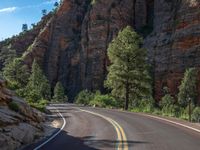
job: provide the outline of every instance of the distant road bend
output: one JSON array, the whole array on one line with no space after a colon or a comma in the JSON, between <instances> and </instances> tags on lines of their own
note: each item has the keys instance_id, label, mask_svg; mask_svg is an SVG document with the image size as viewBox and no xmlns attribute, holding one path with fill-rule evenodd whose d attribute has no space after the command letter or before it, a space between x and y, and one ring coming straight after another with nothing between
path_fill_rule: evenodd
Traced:
<instances>
[{"instance_id":1,"label":"distant road bend","mask_svg":"<svg viewBox=\"0 0 200 150\"><path fill-rule=\"evenodd\" d=\"M44 150L200 150L200 133L194 131L180 126L169 123L165 121L151 118L141 115L133 113L123 112L118 111L114 110L109 110L97 108L83 107L79 107L74 105L66 104L58 104L56 105L52 105L48 108L53 112L57 112L57 109L63 118L64 125L62 129L57 132L57 135L51 139L40 142L25 149Z\"/></svg>"}]
</instances>

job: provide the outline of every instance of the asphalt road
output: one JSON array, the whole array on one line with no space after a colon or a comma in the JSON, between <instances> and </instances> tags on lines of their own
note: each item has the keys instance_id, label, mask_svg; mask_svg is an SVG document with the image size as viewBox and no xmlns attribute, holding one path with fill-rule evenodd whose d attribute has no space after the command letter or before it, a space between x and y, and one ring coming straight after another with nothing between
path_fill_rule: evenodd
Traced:
<instances>
[{"instance_id":1,"label":"asphalt road","mask_svg":"<svg viewBox=\"0 0 200 150\"><path fill-rule=\"evenodd\" d=\"M108 110L96 108L81 107L77 107L73 105L63 104L61 105L57 105L50 107L51 111L56 111L55 108L62 114L66 121L66 125L64 126L62 131L53 139L41 147L39 147L44 141L40 142L25 149L46 150L116 150L182 150L200 150L200 133L193 131L189 129L160 120L154 119L137 114L112 110Z\"/></svg>"}]
</instances>

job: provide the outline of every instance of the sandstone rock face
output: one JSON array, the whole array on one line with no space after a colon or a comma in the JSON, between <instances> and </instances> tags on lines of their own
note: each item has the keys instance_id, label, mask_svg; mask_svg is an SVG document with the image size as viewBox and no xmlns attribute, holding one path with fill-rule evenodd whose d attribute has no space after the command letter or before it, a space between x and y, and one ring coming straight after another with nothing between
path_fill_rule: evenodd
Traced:
<instances>
[{"instance_id":1,"label":"sandstone rock face","mask_svg":"<svg viewBox=\"0 0 200 150\"><path fill-rule=\"evenodd\" d=\"M42 67L53 88L57 81L61 81L67 92L69 97L74 96L74 94L78 92L81 88L81 79L80 66L81 52L80 54L81 48L81 29L82 23L90 1L88 0L65 0L56 13L48 23L46 26L35 40L33 44L33 47L30 53L25 56L24 60L27 65L31 66L34 59L38 61Z\"/></svg>"},{"instance_id":2,"label":"sandstone rock face","mask_svg":"<svg viewBox=\"0 0 200 150\"><path fill-rule=\"evenodd\" d=\"M199 57L200 43L200 4L199 0L106 0L98 0L93 4L88 0L64 0L63 3L42 29L39 34L34 40L30 49L24 56L24 61L30 68L34 58L38 61L49 79L53 89L57 81L61 81L65 88L68 95L71 101L77 93L83 89L95 90L99 89L104 92L103 83L107 73L106 68L109 64L109 62L106 54L109 42L114 38L121 29L128 25L133 27L144 36L144 47L147 47L149 60L153 66L152 75L155 80L154 85L154 95L158 101L163 96L162 88L167 85L174 96L178 91L178 87L183 76L185 69L189 67L199 67L200 63ZM200 92L200 84L199 86L199 94Z\"/></svg>"},{"instance_id":3,"label":"sandstone rock face","mask_svg":"<svg viewBox=\"0 0 200 150\"><path fill-rule=\"evenodd\" d=\"M121 29L128 25L133 25L134 4L132 0L126 0L122 1L118 0L112 0L108 1L102 0L97 0L95 5L91 6L86 15L82 26L81 45L82 43L81 52L81 74L82 88L92 90L100 89L102 92L105 78L107 73L106 69L109 63L107 56L107 51L108 45L115 36L116 36L120 29Z\"/></svg>"},{"instance_id":4,"label":"sandstone rock face","mask_svg":"<svg viewBox=\"0 0 200 150\"><path fill-rule=\"evenodd\" d=\"M42 114L29 106L22 100L14 96L12 92L5 88L5 82L1 80L0 81L0 140L1 150L14 150L19 148L23 145L29 144L33 142L34 140L40 136L42 136L42 132L43 132L42 126L40 123L44 121L44 118ZM13 104L15 104L15 106L13 109Z\"/></svg>"},{"instance_id":5,"label":"sandstone rock face","mask_svg":"<svg viewBox=\"0 0 200 150\"><path fill-rule=\"evenodd\" d=\"M159 100L163 94L162 88L165 86L169 87L171 93L174 95L178 92L178 87L186 69L190 67L195 67L199 68L200 64L200 30L200 1L196 0L177 0L173 1L161 0L155 0L154 26L154 30L152 34L148 36L145 40L145 46L149 52L149 57L152 63L154 70L154 77L155 81L154 85L155 91L155 97Z\"/></svg>"}]
</instances>

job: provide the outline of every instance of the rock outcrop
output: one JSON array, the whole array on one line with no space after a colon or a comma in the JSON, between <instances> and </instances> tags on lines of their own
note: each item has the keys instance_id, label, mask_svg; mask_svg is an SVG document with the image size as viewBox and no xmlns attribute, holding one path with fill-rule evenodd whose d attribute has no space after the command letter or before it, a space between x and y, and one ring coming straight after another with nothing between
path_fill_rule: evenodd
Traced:
<instances>
[{"instance_id":1,"label":"rock outcrop","mask_svg":"<svg viewBox=\"0 0 200 150\"><path fill-rule=\"evenodd\" d=\"M183 76L185 69L189 67L200 67L199 53L200 47L200 4L199 0L106 0L97 0L93 3L89 0L63 0L62 4L51 18L31 44L31 48L24 56L24 61L30 68L34 58L38 61L43 69L51 84L53 89L57 81L61 81L66 90L66 94L72 99L80 90L84 89L95 90L99 89L104 92L103 83L107 73L106 67L110 64L106 54L109 42L114 38L121 29L128 25L134 27L140 34L144 36L144 47L147 47L149 60L153 66L152 75L154 79L154 93L157 100L159 100L163 94L162 90L164 86L168 86L173 96L178 92L178 87ZM199 86L199 94L200 92L200 84Z\"/></svg>"},{"instance_id":2,"label":"rock outcrop","mask_svg":"<svg viewBox=\"0 0 200 150\"><path fill-rule=\"evenodd\" d=\"M15 96L14 95L10 90L6 89L4 80L0 80L0 140L1 150L13 150L17 149L23 145L29 144L33 142L38 137L42 136L43 129L41 124L40 123L44 121L44 118L42 114L29 106L22 100Z\"/></svg>"},{"instance_id":3,"label":"rock outcrop","mask_svg":"<svg viewBox=\"0 0 200 150\"><path fill-rule=\"evenodd\" d=\"M164 86L168 86L172 95L175 95L178 91L178 87L185 71L188 67L195 67L199 68L200 64L200 10L200 0L176 0L172 1L162 0L155 0L154 11L154 30L152 34L148 36L145 40L145 46L149 52L149 58L153 66L154 70L154 81L155 96L158 101L163 94L162 90ZM199 94L200 92L200 83L199 85Z\"/></svg>"},{"instance_id":4,"label":"rock outcrop","mask_svg":"<svg viewBox=\"0 0 200 150\"><path fill-rule=\"evenodd\" d=\"M33 28L25 32L23 32L16 36L14 36L11 38L9 38L1 42L0 43L0 69L1 71L4 66L4 64L7 58L8 60L12 55L16 55L17 57L21 57L25 51L31 49L31 46L33 42L40 32L46 25L50 18L52 17L53 13L49 13L49 14L43 17L40 22L33 26Z\"/></svg>"}]
</instances>

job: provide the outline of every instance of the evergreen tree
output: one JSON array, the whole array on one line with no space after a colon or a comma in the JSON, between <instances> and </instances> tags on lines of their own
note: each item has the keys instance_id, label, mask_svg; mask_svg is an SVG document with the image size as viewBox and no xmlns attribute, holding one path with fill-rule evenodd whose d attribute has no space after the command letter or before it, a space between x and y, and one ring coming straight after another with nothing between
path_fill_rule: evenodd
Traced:
<instances>
[{"instance_id":1,"label":"evergreen tree","mask_svg":"<svg viewBox=\"0 0 200 150\"><path fill-rule=\"evenodd\" d=\"M25 32L28 30L28 25L26 24L22 24L22 31Z\"/></svg>"},{"instance_id":2,"label":"evergreen tree","mask_svg":"<svg viewBox=\"0 0 200 150\"><path fill-rule=\"evenodd\" d=\"M42 15L45 16L47 15L47 10L45 9L42 10Z\"/></svg>"},{"instance_id":3,"label":"evergreen tree","mask_svg":"<svg viewBox=\"0 0 200 150\"><path fill-rule=\"evenodd\" d=\"M28 68L24 65L21 58L16 58L14 59L8 63L6 65L3 69L3 77L8 81L10 88L15 89L20 89L25 87L28 81L28 79L30 75L29 71L28 73Z\"/></svg>"},{"instance_id":4,"label":"evergreen tree","mask_svg":"<svg viewBox=\"0 0 200 150\"><path fill-rule=\"evenodd\" d=\"M195 103L196 105L197 91L197 78L198 72L196 68L189 68L191 69L187 69L184 75L184 77L182 81L180 86L179 87L178 100L179 104L183 107L187 107L188 103L189 105L189 100L191 99L194 105Z\"/></svg>"},{"instance_id":5,"label":"evergreen tree","mask_svg":"<svg viewBox=\"0 0 200 150\"><path fill-rule=\"evenodd\" d=\"M54 93L53 100L57 102L63 102L67 101L67 96L65 96L65 92L63 87L61 83L59 82L58 81L54 89Z\"/></svg>"},{"instance_id":6,"label":"evergreen tree","mask_svg":"<svg viewBox=\"0 0 200 150\"><path fill-rule=\"evenodd\" d=\"M56 3L55 1L54 6L56 9L59 5L59 3L57 2Z\"/></svg>"},{"instance_id":7,"label":"evergreen tree","mask_svg":"<svg viewBox=\"0 0 200 150\"><path fill-rule=\"evenodd\" d=\"M106 87L112 89L112 94L115 96L125 99L125 109L127 110L131 99L133 105L137 106L138 102L141 98L150 96L151 92L150 77L148 73L148 67L146 61L146 51L143 47L142 49L141 46L143 42L142 38L135 32L134 32L132 28L128 26L123 31L119 32L118 36L113 40L109 46L108 51L108 55L111 62L111 66L108 69L109 72L105 83Z\"/></svg>"},{"instance_id":8,"label":"evergreen tree","mask_svg":"<svg viewBox=\"0 0 200 150\"><path fill-rule=\"evenodd\" d=\"M31 100L36 101L43 99L45 99L49 100L51 96L50 86L48 81L46 77L43 73L43 72L40 68L38 64L37 64L35 60L34 61L32 65L32 70L31 75L29 79L29 81L27 85L27 93L28 91L27 99Z\"/></svg>"}]
</instances>

